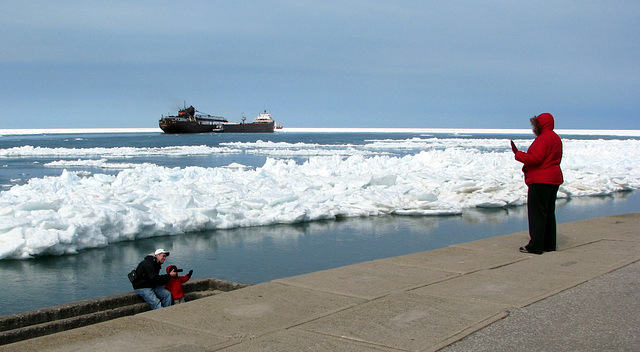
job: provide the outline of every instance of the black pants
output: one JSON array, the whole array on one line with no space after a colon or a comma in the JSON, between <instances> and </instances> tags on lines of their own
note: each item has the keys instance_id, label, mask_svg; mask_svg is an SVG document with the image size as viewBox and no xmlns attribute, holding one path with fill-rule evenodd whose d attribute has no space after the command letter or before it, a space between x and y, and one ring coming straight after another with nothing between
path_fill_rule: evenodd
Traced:
<instances>
[{"instance_id":1,"label":"black pants","mask_svg":"<svg viewBox=\"0 0 640 352\"><path fill-rule=\"evenodd\" d=\"M540 253L544 251L552 251L556 250L556 231L555 204L559 185L542 184L538 183L529 185L528 190L528 217L530 240L526 248L529 252Z\"/></svg>"}]
</instances>

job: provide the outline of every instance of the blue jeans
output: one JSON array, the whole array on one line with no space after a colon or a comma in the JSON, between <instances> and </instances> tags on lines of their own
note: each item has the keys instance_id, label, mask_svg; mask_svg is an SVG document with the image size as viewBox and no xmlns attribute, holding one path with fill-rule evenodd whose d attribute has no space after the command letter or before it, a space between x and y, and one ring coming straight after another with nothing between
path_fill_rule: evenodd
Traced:
<instances>
[{"instance_id":1,"label":"blue jeans","mask_svg":"<svg viewBox=\"0 0 640 352\"><path fill-rule=\"evenodd\" d=\"M162 286L157 286L154 288L147 288L135 289L135 292L145 300L152 309L159 309L163 307L167 307L171 305L172 298L171 293Z\"/></svg>"}]
</instances>

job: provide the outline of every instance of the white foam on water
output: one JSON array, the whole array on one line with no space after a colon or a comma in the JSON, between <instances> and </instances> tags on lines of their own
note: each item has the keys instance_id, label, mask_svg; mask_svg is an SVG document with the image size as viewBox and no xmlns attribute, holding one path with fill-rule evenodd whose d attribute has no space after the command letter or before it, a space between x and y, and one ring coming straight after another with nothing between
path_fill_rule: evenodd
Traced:
<instances>
[{"instance_id":1,"label":"white foam on water","mask_svg":"<svg viewBox=\"0 0 640 352\"><path fill-rule=\"evenodd\" d=\"M50 166L85 166L123 169L117 175L93 174L63 170L60 176L38 178L0 193L0 259L69 254L82 249L100 247L120 241L206 230L351 217L393 214L417 216L459 214L468 208L520 206L526 203L526 192L520 163L516 162L506 139L454 139L415 138L404 140L375 140L363 145L328 145L264 142L228 143L220 147L112 148L68 149L23 147L0 150L0 157L25 156L61 156L80 159L55 162ZM560 198L606 194L640 189L640 140L564 140L564 156L562 164L565 180L559 191ZM216 168L189 167L169 168L151 164L109 163L108 157L147 154L196 155L242 152L271 155L262 167L254 168L236 163ZM415 154L397 156L386 152L416 148ZM292 154L309 156L305 163L289 159ZM524 149L532 140L518 140L517 144Z\"/></svg>"},{"instance_id":2,"label":"white foam on water","mask_svg":"<svg viewBox=\"0 0 640 352\"><path fill-rule=\"evenodd\" d=\"M100 147L92 148L67 148L59 147L55 148L26 146L15 147L4 149L0 149L0 158L23 157L113 157L164 156L210 155L217 154L226 154L239 152L235 150L223 147L213 147L204 145L196 146L145 147L126 147L104 148Z\"/></svg>"}]
</instances>

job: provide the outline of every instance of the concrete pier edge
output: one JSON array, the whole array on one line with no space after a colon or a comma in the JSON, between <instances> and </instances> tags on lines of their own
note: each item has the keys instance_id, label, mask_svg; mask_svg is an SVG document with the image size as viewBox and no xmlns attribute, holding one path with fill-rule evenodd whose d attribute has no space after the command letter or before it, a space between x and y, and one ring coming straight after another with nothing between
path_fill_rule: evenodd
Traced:
<instances>
[{"instance_id":1,"label":"concrete pier edge","mask_svg":"<svg viewBox=\"0 0 640 352\"><path fill-rule=\"evenodd\" d=\"M147 312L1 346L0 351L61 351L72 350L95 351L152 351L177 350L200 351L303 351L437 351L475 334L482 329L510 319L511 312L549 301L606 276L621 268L637 266L640 259L640 212L586 220L558 225L558 250L540 255L518 253L518 248L528 241L527 231L458 244L435 250L376 260L267 282L155 311ZM617 300L637 299L620 295ZM578 343L559 339L558 343ZM567 318L558 313L557 320Z\"/></svg>"},{"instance_id":2,"label":"concrete pier edge","mask_svg":"<svg viewBox=\"0 0 640 352\"><path fill-rule=\"evenodd\" d=\"M102 322L122 317L149 311L149 307L139 295L132 291L124 293L90 299L7 315L0 316L0 345L3 345ZM189 281L183 285L185 296L187 302L249 286L249 284L232 282L215 278L202 278Z\"/></svg>"}]
</instances>

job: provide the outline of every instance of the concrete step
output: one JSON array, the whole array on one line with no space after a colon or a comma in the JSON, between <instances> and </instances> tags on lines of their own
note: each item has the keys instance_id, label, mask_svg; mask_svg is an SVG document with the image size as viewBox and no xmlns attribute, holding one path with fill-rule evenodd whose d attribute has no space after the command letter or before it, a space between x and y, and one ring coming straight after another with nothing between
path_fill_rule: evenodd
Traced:
<instances>
[{"instance_id":1,"label":"concrete step","mask_svg":"<svg viewBox=\"0 0 640 352\"><path fill-rule=\"evenodd\" d=\"M109 309L76 316L48 321L36 324L27 325L10 330L0 331L0 345L6 344L55 333L76 328L83 326L94 324L122 317L132 315L149 310L148 305L143 302L122 307Z\"/></svg>"},{"instance_id":2,"label":"concrete step","mask_svg":"<svg viewBox=\"0 0 640 352\"><path fill-rule=\"evenodd\" d=\"M92 299L9 315L0 317L0 345L6 344L46 335L127 316L133 315L150 310L149 306L145 303L143 299L134 292L125 293ZM248 284L237 283L211 278L191 280L183 285L185 293L185 301L191 301L248 286Z\"/></svg>"}]
</instances>

